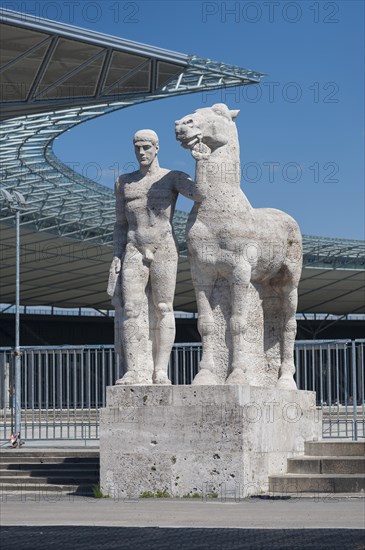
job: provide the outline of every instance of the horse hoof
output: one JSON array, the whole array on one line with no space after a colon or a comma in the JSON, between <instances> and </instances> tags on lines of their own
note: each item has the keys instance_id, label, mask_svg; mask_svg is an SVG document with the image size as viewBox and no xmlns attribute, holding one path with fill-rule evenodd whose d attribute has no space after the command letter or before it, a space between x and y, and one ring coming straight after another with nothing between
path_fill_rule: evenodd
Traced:
<instances>
[{"instance_id":1,"label":"horse hoof","mask_svg":"<svg viewBox=\"0 0 365 550\"><path fill-rule=\"evenodd\" d=\"M248 385L248 382L247 377L245 373L242 369L236 367L228 377L225 383L225 384L230 385Z\"/></svg>"},{"instance_id":2,"label":"horse hoof","mask_svg":"<svg viewBox=\"0 0 365 550\"><path fill-rule=\"evenodd\" d=\"M280 377L277 383L276 387L280 389L291 390L296 390L298 389L293 377L291 375L289 376L284 376Z\"/></svg>"},{"instance_id":3,"label":"horse hoof","mask_svg":"<svg viewBox=\"0 0 365 550\"><path fill-rule=\"evenodd\" d=\"M217 378L212 372L207 369L202 368L195 377L192 383L192 385L218 385L219 383L218 379Z\"/></svg>"},{"instance_id":4,"label":"horse hoof","mask_svg":"<svg viewBox=\"0 0 365 550\"><path fill-rule=\"evenodd\" d=\"M164 371L160 370L156 372L155 372L153 376L153 383L159 385L171 385L171 381L169 379L167 375Z\"/></svg>"},{"instance_id":5,"label":"horse hoof","mask_svg":"<svg viewBox=\"0 0 365 550\"><path fill-rule=\"evenodd\" d=\"M132 371L129 371L120 379L116 381L116 385L152 385L152 378L148 376Z\"/></svg>"}]
</instances>

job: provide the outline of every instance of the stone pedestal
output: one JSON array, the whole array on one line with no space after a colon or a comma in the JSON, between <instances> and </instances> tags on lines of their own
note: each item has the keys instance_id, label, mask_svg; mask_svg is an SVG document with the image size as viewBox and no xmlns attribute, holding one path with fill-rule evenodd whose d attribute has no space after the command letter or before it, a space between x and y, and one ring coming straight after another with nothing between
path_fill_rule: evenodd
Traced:
<instances>
[{"instance_id":1,"label":"stone pedestal","mask_svg":"<svg viewBox=\"0 0 365 550\"><path fill-rule=\"evenodd\" d=\"M144 494L149 496L163 494L178 497L189 496L218 496L224 498L243 498L249 495L268 491L268 476L286 472L287 458L304 452L304 441L315 441L321 437L321 419L315 405L315 392L293 391L251 386L115 386L107 388L107 407L101 410L100 433L101 488L103 492L115 498L137 498Z\"/></svg>"}]
</instances>

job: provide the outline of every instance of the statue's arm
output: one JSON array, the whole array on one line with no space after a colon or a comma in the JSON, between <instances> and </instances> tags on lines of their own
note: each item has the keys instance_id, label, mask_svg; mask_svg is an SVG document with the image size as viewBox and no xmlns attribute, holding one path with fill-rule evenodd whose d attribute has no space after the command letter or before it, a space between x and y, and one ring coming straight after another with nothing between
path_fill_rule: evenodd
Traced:
<instances>
[{"instance_id":1,"label":"statue's arm","mask_svg":"<svg viewBox=\"0 0 365 550\"><path fill-rule=\"evenodd\" d=\"M187 174L183 172L175 171L174 173L175 187L177 191L187 198L188 198L195 202L200 202L204 199L205 195L205 188L202 182L198 184L192 180L192 178Z\"/></svg>"},{"instance_id":2,"label":"statue's arm","mask_svg":"<svg viewBox=\"0 0 365 550\"><path fill-rule=\"evenodd\" d=\"M113 257L109 273L109 279L107 291L108 295L115 298L116 291L120 277L121 269L124 256L127 239L128 225L125 210L125 206L123 193L121 187L123 182L120 176L115 185L116 207L116 221L114 225L113 238Z\"/></svg>"}]
</instances>

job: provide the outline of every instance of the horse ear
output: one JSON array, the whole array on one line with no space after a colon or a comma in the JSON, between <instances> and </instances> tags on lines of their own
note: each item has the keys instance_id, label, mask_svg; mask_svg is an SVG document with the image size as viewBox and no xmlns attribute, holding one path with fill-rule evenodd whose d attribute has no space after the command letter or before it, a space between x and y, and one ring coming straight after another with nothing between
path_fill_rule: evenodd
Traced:
<instances>
[{"instance_id":1,"label":"horse ear","mask_svg":"<svg viewBox=\"0 0 365 550\"><path fill-rule=\"evenodd\" d=\"M240 112L240 110L230 110L230 113L233 121L236 117L237 117Z\"/></svg>"}]
</instances>

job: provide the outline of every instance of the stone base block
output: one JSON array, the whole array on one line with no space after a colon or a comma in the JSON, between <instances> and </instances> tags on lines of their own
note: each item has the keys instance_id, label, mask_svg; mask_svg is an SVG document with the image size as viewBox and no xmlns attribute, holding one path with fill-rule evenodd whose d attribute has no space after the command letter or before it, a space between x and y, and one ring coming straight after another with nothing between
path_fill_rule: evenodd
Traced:
<instances>
[{"instance_id":1,"label":"stone base block","mask_svg":"<svg viewBox=\"0 0 365 550\"><path fill-rule=\"evenodd\" d=\"M305 441L317 441L321 435L321 423L320 412L316 409L314 392L285 390L248 386L116 386L107 388L107 407L101 410L100 431L100 452L101 486L103 492L115 498L137 498L141 496L168 495L175 497L192 496L231 498L236 499L268 491L268 476L287 472L287 458L303 454Z\"/></svg>"}]
</instances>

